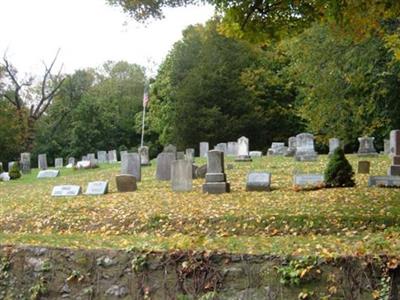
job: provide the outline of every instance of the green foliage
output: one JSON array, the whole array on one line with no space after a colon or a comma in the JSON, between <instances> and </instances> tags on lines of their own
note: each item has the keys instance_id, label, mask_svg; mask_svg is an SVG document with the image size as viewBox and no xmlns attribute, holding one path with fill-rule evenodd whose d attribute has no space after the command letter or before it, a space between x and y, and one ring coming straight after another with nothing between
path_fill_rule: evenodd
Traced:
<instances>
[{"instance_id":1,"label":"green foliage","mask_svg":"<svg viewBox=\"0 0 400 300\"><path fill-rule=\"evenodd\" d=\"M0 174L4 172L3 166L4 165L0 164Z\"/></svg>"},{"instance_id":2,"label":"green foliage","mask_svg":"<svg viewBox=\"0 0 400 300\"><path fill-rule=\"evenodd\" d=\"M295 259L290 261L288 265L282 266L277 268L277 271L280 276L280 283L287 285L299 285L303 283L316 280L316 274L320 274L320 271L318 267L318 259L315 257L303 257L305 258Z\"/></svg>"},{"instance_id":3,"label":"green foliage","mask_svg":"<svg viewBox=\"0 0 400 300\"><path fill-rule=\"evenodd\" d=\"M20 167L18 162L15 162L12 166L10 170L9 171L9 175L11 180L18 179L21 177Z\"/></svg>"},{"instance_id":4,"label":"green foliage","mask_svg":"<svg viewBox=\"0 0 400 300\"><path fill-rule=\"evenodd\" d=\"M325 182L327 187L351 187L355 186L354 173L351 165L345 156L343 149L337 148L332 155L328 164L326 168L324 176L325 176Z\"/></svg>"}]
</instances>

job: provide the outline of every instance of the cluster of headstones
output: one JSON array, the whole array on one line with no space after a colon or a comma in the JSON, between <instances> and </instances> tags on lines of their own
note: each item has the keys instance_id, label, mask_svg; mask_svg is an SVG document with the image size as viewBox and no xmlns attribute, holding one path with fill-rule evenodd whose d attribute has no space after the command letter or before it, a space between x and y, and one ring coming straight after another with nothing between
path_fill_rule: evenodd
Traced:
<instances>
[{"instance_id":1,"label":"cluster of headstones","mask_svg":"<svg viewBox=\"0 0 400 300\"><path fill-rule=\"evenodd\" d=\"M251 161L251 157L261 156L262 152L258 151L249 152L249 139L243 136L235 142L234 141L226 143L219 143L215 145L214 149L223 153L228 156L232 156L236 157L236 161ZM209 142L200 142L200 157L206 157L209 151Z\"/></svg>"}]
</instances>

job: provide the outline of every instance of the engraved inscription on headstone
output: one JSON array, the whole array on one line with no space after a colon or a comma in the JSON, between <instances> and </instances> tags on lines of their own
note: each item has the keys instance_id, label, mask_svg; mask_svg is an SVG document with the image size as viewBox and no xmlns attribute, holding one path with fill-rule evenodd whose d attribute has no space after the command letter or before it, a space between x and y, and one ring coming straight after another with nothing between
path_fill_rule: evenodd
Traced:
<instances>
[{"instance_id":1,"label":"engraved inscription on headstone","mask_svg":"<svg viewBox=\"0 0 400 300\"><path fill-rule=\"evenodd\" d=\"M324 176L321 174L295 174L294 177L294 185L303 187L306 186L316 186L323 185L324 183Z\"/></svg>"},{"instance_id":2,"label":"engraved inscription on headstone","mask_svg":"<svg viewBox=\"0 0 400 300\"><path fill-rule=\"evenodd\" d=\"M80 194L81 192L81 187L77 185L61 185L59 186L55 186L52 191L52 196L56 197L67 196L76 196Z\"/></svg>"},{"instance_id":3,"label":"engraved inscription on headstone","mask_svg":"<svg viewBox=\"0 0 400 300\"><path fill-rule=\"evenodd\" d=\"M31 154L27 152L23 153L21 153L20 163L21 171L23 174L27 174L31 172Z\"/></svg>"},{"instance_id":4,"label":"engraved inscription on headstone","mask_svg":"<svg viewBox=\"0 0 400 300\"><path fill-rule=\"evenodd\" d=\"M40 170L37 176L38 179L49 178L54 178L58 176L59 176L60 172L59 170Z\"/></svg>"},{"instance_id":5,"label":"engraved inscription on headstone","mask_svg":"<svg viewBox=\"0 0 400 300\"><path fill-rule=\"evenodd\" d=\"M108 181L97 181L93 182L89 182L89 183L86 190L86 195L102 195L108 193Z\"/></svg>"},{"instance_id":6,"label":"engraved inscription on headstone","mask_svg":"<svg viewBox=\"0 0 400 300\"><path fill-rule=\"evenodd\" d=\"M271 180L271 175L270 173L262 172L250 172L247 177L246 190L249 191L268 191L270 190Z\"/></svg>"}]
</instances>

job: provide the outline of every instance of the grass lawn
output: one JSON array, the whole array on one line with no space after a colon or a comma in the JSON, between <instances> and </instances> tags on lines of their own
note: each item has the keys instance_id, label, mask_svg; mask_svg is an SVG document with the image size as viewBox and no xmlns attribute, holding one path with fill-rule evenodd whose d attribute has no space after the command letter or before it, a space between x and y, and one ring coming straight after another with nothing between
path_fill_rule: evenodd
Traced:
<instances>
[{"instance_id":1,"label":"grass lawn","mask_svg":"<svg viewBox=\"0 0 400 300\"><path fill-rule=\"evenodd\" d=\"M195 180L193 192L187 193L173 193L170 188L170 182L155 181L155 162L149 167L142 168L142 181L138 185L138 191L130 193L116 193L115 177L119 172L120 165L103 165L98 169L77 171L62 169L60 178L36 180L37 170L17 181L0 182L0 244L24 244L69 247L104 248L134 248L146 250L168 250L177 249L214 250L238 253L292 255L318 255L325 256L377 254L400 255L400 191L396 189L367 188L368 175L356 175L357 188L350 188L295 192L292 186L292 173L297 172L324 172L328 157L321 155L317 162L295 162L293 158L277 157L266 157L255 159L250 163L237 163L228 157L225 162L234 164L234 169L226 171L232 193L220 195L206 195L201 192L202 179ZM79 184L85 191L88 181L110 180L109 194L102 196L80 196L72 198L51 198L52 186L59 184ZM272 173L272 192L245 192L246 173L251 170L264 170ZM371 158L371 175L385 175L390 162L387 156ZM355 171L359 157L349 154L349 158ZM201 165L206 160L196 158L196 164Z\"/></svg>"}]
</instances>

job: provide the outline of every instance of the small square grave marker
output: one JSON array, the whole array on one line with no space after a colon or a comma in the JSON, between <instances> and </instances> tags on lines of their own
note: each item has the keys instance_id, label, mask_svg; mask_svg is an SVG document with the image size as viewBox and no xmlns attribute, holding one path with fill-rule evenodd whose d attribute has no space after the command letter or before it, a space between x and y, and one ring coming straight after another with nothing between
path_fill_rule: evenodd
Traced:
<instances>
[{"instance_id":1,"label":"small square grave marker","mask_svg":"<svg viewBox=\"0 0 400 300\"><path fill-rule=\"evenodd\" d=\"M270 173L262 172L252 172L248 174L246 186L246 191L268 191L270 190L271 180L271 175Z\"/></svg>"},{"instance_id":2,"label":"small square grave marker","mask_svg":"<svg viewBox=\"0 0 400 300\"><path fill-rule=\"evenodd\" d=\"M56 197L69 196L76 196L80 194L81 192L81 187L76 185L61 185L59 186L55 186L52 191L52 196Z\"/></svg>"}]
</instances>

